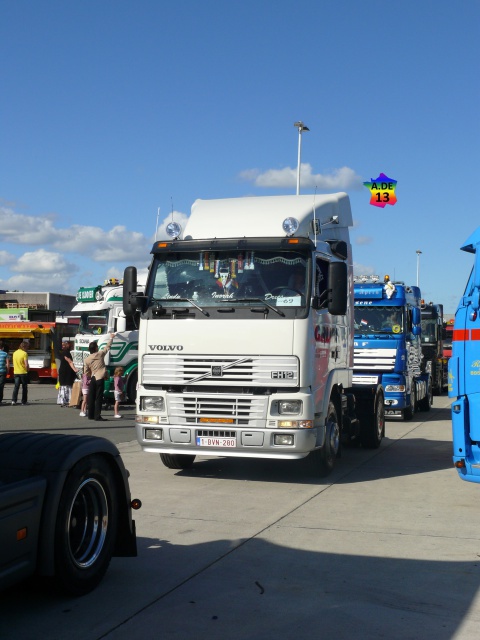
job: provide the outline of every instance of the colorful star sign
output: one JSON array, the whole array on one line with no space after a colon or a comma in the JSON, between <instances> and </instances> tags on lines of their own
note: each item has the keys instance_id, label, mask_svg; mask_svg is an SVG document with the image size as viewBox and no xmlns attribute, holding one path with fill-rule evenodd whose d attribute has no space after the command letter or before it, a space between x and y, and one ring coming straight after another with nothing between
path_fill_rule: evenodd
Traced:
<instances>
[{"instance_id":1,"label":"colorful star sign","mask_svg":"<svg viewBox=\"0 0 480 640\"><path fill-rule=\"evenodd\" d=\"M373 179L369 182L362 183L371 191L371 196L370 203L371 205L383 208L388 204L393 206L397 201L395 190L397 183L397 181L390 178L383 173L380 173L377 179Z\"/></svg>"}]
</instances>

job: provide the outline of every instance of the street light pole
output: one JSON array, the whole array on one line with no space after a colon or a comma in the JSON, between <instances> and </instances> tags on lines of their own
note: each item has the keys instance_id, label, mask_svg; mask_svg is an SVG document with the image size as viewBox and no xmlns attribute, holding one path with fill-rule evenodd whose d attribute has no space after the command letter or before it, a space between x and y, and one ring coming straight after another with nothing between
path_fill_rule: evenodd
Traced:
<instances>
[{"instance_id":1,"label":"street light pole","mask_svg":"<svg viewBox=\"0 0 480 640\"><path fill-rule=\"evenodd\" d=\"M157 241L158 227L159 218L160 212L160 207L158 207L157 210L156 226L155 235L155 242Z\"/></svg>"},{"instance_id":2,"label":"street light pole","mask_svg":"<svg viewBox=\"0 0 480 640\"><path fill-rule=\"evenodd\" d=\"M297 180L296 195L300 195L300 178L301 156L301 149L302 131L309 131L309 128L301 121L294 122L294 126L298 128L299 137L298 138L298 149L297 172Z\"/></svg>"},{"instance_id":3,"label":"street light pole","mask_svg":"<svg viewBox=\"0 0 480 640\"><path fill-rule=\"evenodd\" d=\"M419 270L420 254L422 254L422 251L420 250L416 250L417 258L417 288L419 285Z\"/></svg>"}]
</instances>

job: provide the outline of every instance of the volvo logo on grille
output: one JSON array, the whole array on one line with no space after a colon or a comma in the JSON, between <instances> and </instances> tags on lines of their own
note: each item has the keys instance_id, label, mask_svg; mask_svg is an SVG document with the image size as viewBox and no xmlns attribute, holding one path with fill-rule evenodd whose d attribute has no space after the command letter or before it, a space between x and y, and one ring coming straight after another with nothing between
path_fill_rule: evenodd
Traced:
<instances>
[{"instance_id":1,"label":"volvo logo on grille","mask_svg":"<svg viewBox=\"0 0 480 640\"><path fill-rule=\"evenodd\" d=\"M222 377L223 375L223 370L222 366L212 366L212 371L211 373L212 377Z\"/></svg>"},{"instance_id":2,"label":"volvo logo on grille","mask_svg":"<svg viewBox=\"0 0 480 640\"><path fill-rule=\"evenodd\" d=\"M184 345L149 345L149 349L152 351L182 351L184 347L182 346Z\"/></svg>"}]
</instances>

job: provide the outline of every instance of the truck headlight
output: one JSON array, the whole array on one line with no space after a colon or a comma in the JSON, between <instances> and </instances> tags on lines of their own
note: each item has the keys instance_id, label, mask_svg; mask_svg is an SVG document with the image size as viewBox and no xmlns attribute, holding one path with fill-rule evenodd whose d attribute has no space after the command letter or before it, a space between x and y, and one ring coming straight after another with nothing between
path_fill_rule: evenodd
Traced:
<instances>
[{"instance_id":1,"label":"truck headlight","mask_svg":"<svg viewBox=\"0 0 480 640\"><path fill-rule=\"evenodd\" d=\"M303 406L303 402L300 400L279 400L278 403L278 413L282 415L298 415L302 412Z\"/></svg>"},{"instance_id":2,"label":"truck headlight","mask_svg":"<svg viewBox=\"0 0 480 640\"><path fill-rule=\"evenodd\" d=\"M145 396L140 397L140 409L143 411L156 411L165 412L165 401L163 396L155 396L151 397Z\"/></svg>"},{"instance_id":3,"label":"truck headlight","mask_svg":"<svg viewBox=\"0 0 480 640\"><path fill-rule=\"evenodd\" d=\"M389 384L391 385L386 385L385 390L387 392L405 392L406 388L405 389L405 385L397 385Z\"/></svg>"}]
</instances>

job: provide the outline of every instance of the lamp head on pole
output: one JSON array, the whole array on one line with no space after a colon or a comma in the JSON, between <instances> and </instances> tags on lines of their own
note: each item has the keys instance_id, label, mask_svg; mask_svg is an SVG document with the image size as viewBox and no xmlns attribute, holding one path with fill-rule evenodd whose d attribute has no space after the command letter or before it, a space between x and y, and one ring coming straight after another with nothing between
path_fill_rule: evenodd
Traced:
<instances>
[{"instance_id":1,"label":"lamp head on pole","mask_svg":"<svg viewBox=\"0 0 480 640\"><path fill-rule=\"evenodd\" d=\"M294 123L294 126L298 128L300 134L303 131L309 131L309 129L302 121L298 121Z\"/></svg>"}]
</instances>

